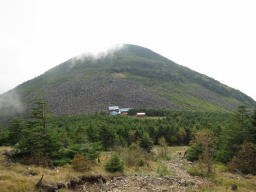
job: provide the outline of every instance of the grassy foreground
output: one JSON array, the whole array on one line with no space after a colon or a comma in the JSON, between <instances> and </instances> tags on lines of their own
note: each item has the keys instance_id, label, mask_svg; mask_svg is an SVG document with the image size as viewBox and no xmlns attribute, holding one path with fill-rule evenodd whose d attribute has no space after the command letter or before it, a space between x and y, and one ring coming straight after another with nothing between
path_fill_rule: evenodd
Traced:
<instances>
[{"instance_id":1,"label":"grassy foreground","mask_svg":"<svg viewBox=\"0 0 256 192\"><path fill-rule=\"evenodd\" d=\"M120 173L111 174L105 171L105 170L101 164L94 166L91 170L84 172L78 172L73 169L70 164L62 167L58 167L55 169L50 169L42 167L31 165L24 165L17 163L13 164L8 162L8 161L4 156L0 155L0 191L3 192L30 192L39 191L34 187L44 173L44 182L49 184L53 184L58 182L65 183L69 181L70 179L74 179L81 175L98 175L100 174L104 176L111 176L120 175ZM0 154L1 154L3 150L12 150L8 147L0 147ZM33 176L30 175L30 169L37 173L37 175ZM70 190L63 189L59 191L68 191ZM103 159L106 158L107 157L102 157Z\"/></svg>"},{"instance_id":2,"label":"grassy foreground","mask_svg":"<svg viewBox=\"0 0 256 192\"><path fill-rule=\"evenodd\" d=\"M184 162L182 156L186 147L169 147L168 154L168 161L163 160L151 161L147 162L150 164L149 168L143 167L125 167L125 171L122 173L115 173L115 174L106 172L103 165L110 158L110 152L103 152L100 158L100 163L96 163L91 170L82 172L75 171L70 165L68 165L54 169L43 168L31 165L22 165L18 163L14 164L8 162L6 158L0 155L0 192L30 192L39 191L34 187L43 173L45 183L53 184L58 182L67 183L70 179L74 179L81 175L98 175L100 174L104 176L133 175L151 175L156 177L160 177L166 175L183 177L167 164L171 164L179 165L179 162ZM209 180L209 184L199 188L198 191L203 191L212 192L216 191L225 192L232 191L231 186L235 183L238 187L237 192L251 192L256 191L256 176L248 175L245 178L241 175L228 172L227 168L223 165L217 164L215 171L215 175L207 179ZM12 150L8 147L0 147L0 153L4 150ZM159 170L159 166L168 166L168 170ZM30 169L38 174L34 176L30 175ZM155 147L153 152L157 153L160 148ZM59 190L65 192L71 191L66 189ZM187 191L193 191L188 186ZM181 169L188 168L182 166L183 167L177 167Z\"/></svg>"},{"instance_id":3,"label":"grassy foreground","mask_svg":"<svg viewBox=\"0 0 256 192\"><path fill-rule=\"evenodd\" d=\"M236 191L241 192L255 192L256 190L256 176L250 175L246 175L246 178L238 174L230 173L224 165L217 164L219 165L216 165L215 175L208 179L213 183L211 187L203 189L206 191L212 191L210 192L218 191L223 192L234 191L230 189L232 185L235 184L239 187L238 188Z\"/></svg>"}]
</instances>

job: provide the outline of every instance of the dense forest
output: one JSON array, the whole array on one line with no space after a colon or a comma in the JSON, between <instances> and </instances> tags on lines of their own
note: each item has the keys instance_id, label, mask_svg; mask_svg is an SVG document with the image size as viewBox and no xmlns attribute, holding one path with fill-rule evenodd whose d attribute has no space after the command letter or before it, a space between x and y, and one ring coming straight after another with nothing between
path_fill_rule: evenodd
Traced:
<instances>
[{"instance_id":1,"label":"dense forest","mask_svg":"<svg viewBox=\"0 0 256 192\"><path fill-rule=\"evenodd\" d=\"M228 164L230 168L237 169L245 173L249 173L256 174L255 160L256 156L256 111L248 111L246 107L240 106L235 113L198 112L180 111L171 111L155 109L143 109L148 114L148 118L137 118L134 114L142 109L131 110L128 116L111 116L105 113L101 113L88 115L62 116L51 116L47 108L47 103L43 100L38 100L34 103L30 118L25 120L19 117L14 118L5 129L1 125L0 132L0 145L5 146L12 146L14 149L14 159L19 162L35 164L46 166L63 165L72 161L77 154L82 155L85 159L92 160L97 158L101 151L107 151L112 150L117 146L124 148L128 148L136 144L147 153L151 153L153 145L161 145L163 140L170 146L177 145L191 145L186 154L186 158L191 161L198 160L208 152L208 157L213 161Z\"/></svg>"}]
</instances>

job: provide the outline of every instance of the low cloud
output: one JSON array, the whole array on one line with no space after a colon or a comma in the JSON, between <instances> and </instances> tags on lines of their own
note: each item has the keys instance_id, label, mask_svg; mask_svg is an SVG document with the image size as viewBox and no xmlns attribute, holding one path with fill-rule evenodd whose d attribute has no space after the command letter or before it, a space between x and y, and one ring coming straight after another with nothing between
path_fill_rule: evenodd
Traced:
<instances>
[{"instance_id":1,"label":"low cloud","mask_svg":"<svg viewBox=\"0 0 256 192\"><path fill-rule=\"evenodd\" d=\"M116 44L116 45L109 47L105 48L104 50L84 53L75 57L72 58L72 62L70 66L71 68L75 66L77 62L78 61L82 61L82 62L86 59L90 59L95 60L100 59L113 54L117 51L123 48L123 44Z\"/></svg>"},{"instance_id":2,"label":"low cloud","mask_svg":"<svg viewBox=\"0 0 256 192\"><path fill-rule=\"evenodd\" d=\"M24 107L19 96L15 90L8 92L0 96L0 114L10 115L20 113L24 111Z\"/></svg>"}]
</instances>

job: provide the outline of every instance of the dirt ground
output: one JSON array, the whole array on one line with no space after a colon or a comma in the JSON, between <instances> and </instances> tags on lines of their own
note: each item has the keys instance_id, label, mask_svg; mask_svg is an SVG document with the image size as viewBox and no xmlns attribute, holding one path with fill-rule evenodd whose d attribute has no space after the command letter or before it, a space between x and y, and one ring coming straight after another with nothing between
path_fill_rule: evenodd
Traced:
<instances>
[{"instance_id":1,"label":"dirt ground","mask_svg":"<svg viewBox=\"0 0 256 192\"><path fill-rule=\"evenodd\" d=\"M209 180L201 178L196 176L192 176L188 174L185 167L191 166L191 163L186 161L183 157L184 151L187 150L183 147L178 147L176 148L172 148L171 154L172 154L171 160L167 161L161 161L162 164L167 167L167 169L173 174L161 177L149 175L141 175L119 176L110 178L106 183L100 182L102 183L86 183L83 185L78 187L75 191L86 192L102 191L103 192L138 192L136 191L145 192L179 192L194 191L198 191L202 186L209 185Z\"/></svg>"}]
</instances>

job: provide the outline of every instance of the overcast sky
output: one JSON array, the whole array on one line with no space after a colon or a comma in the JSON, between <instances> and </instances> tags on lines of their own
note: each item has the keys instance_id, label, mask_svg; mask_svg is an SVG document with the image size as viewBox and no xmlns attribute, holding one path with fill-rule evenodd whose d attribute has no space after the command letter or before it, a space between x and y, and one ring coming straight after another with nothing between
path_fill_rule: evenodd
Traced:
<instances>
[{"instance_id":1,"label":"overcast sky","mask_svg":"<svg viewBox=\"0 0 256 192\"><path fill-rule=\"evenodd\" d=\"M256 73L255 69L256 59L256 0L156 0L152 1L148 0L59 0L0 0L0 94L24 82L39 75L51 68L74 56L84 53L101 51L113 45L123 43L137 44L148 48L180 64L207 75L227 85L237 89L256 99Z\"/></svg>"}]
</instances>

